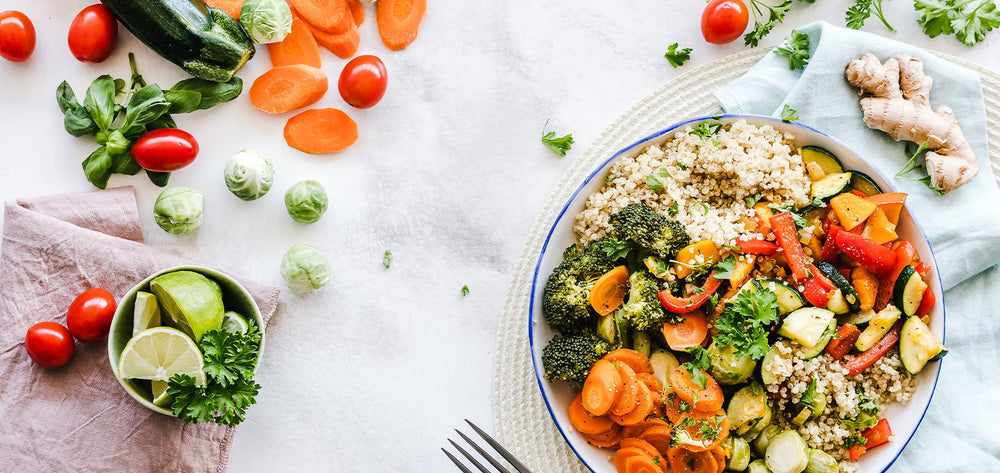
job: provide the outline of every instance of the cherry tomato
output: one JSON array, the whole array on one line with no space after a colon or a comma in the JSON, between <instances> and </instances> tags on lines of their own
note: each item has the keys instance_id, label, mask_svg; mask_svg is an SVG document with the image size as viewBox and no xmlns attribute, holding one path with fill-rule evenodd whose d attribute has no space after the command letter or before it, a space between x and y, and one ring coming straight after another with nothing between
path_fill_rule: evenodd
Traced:
<instances>
[{"instance_id":1,"label":"cherry tomato","mask_svg":"<svg viewBox=\"0 0 1000 473\"><path fill-rule=\"evenodd\" d=\"M131 153L136 162L144 169L157 172L171 172L189 165L196 158L199 151L198 143L190 133L174 128L161 128L144 133L132 147Z\"/></svg>"},{"instance_id":2,"label":"cherry tomato","mask_svg":"<svg viewBox=\"0 0 1000 473\"><path fill-rule=\"evenodd\" d=\"M386 91L388 78L386 69L383 63L378 57L371 55L362 55L351 60L344 68L339 77L338 88L341 96L347 103L357 108L363 109L372 107L380 101Z\"/></svg>"},{"instance_id":3,"label":"cherry tomato","mask_svg":"<svg viewBox=\"0 0 1000 473\"><path fill-rule=\"evenodd\" d=\"M12 62L23 62L30 57L34 49L36 41L35 29L29 18L19 11L9 10L0 13L0 56Z\"/></svg>"},{"instance_id":4,"label":"cherry tomato","mask_svg":"<svg viewBox=\"0 0 1000 473\"><path fill-rule=\"evenodd\" d=\"M743 0L713 0L706 6L702 16L701 27L704 38L707 42L717 44L725 44L733 41L741 36L746 29L749 21L749 12Z\"/></svg>"},{"instance_id":5,"label":"cherry tomato","mask_svg":"<svg viewBox=\"0 0 1000 473\"><path fill-rule=\"evenodd\" d=\"M117 308L117 304L114 298L108 291L98 288L86 290L71 303L67 315L67 325L72 335L84 343L91 343L101 340L108 334L114 314Z\"/></svg>"},{"instance_id":6,"label":"cherry tomato","mask_svg":"<svg viewBox=\"0 0 1000 473\"><path fill-rule=\"evenodd\" d=\"M41 322L29 328L25 338L25 347L32 361L44 368L55 369L64 366L72 357L75 351L73 339L69 331L63 326L54 322Z\"/></svg>"},{"instance_id":7,"label":"cherry tomato","mask_svg":"<svg viewBox=\"0 0 1000 473\"><path fill-rule=\"evenodd\" d=\"M68 40L69 47L72 53L79 61L84 62L98 63L104 61L114 51L117 40L117 20L103 4L94 4L83 9L74 19L69 29Z\"/></svg>"}]
</instances>

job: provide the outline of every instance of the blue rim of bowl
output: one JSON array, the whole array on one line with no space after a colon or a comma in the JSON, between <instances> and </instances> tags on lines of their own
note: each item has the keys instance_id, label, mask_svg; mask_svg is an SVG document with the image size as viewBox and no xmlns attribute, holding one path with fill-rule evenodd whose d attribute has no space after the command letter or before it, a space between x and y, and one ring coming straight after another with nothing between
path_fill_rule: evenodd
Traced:
<instances>
[{"instance_id":1,"label":"blue rim of bowl","mask_svg":"<svg viewBox=\"0 0 1000 473\"><path fill-rule=\"evenodd\" d=\"M555 230L569 208L586 186L599 174L605 171L608 165L622 155L635 149L637 146L663 136L689 124L710 120L733 119L754 119L794 125L814 132L838 144L863 160L862 155L834 137L807 125L794 121L785 121L775 117L756 115L722 114L688 119L674 124L665 129L644 137L620 150L596 167L590 174L577 188L560 211L545 239L534 270L530 295L528 324L529 346L536 381L546 407L557 429L577 458L592 472L596 471L590 466L570 440L562 425L558 421L546 394L541 370L535 359L535 344L532 323L535 319L535 297L541 263ZM891 461L882 469L882 473L886 472L902 453L918 429L924 418L935 393L943 360L939 359L930 396L913 430ZM930 249L934 272L942 292L944 291L933 250L922 227L914 216L910 214L911 219ZM945 342L945 305L942 297L941 305L942 331L941 342ZM881 171L872 165L891 190L898 191L886 178Z\"/></svg>"}]
</instances>

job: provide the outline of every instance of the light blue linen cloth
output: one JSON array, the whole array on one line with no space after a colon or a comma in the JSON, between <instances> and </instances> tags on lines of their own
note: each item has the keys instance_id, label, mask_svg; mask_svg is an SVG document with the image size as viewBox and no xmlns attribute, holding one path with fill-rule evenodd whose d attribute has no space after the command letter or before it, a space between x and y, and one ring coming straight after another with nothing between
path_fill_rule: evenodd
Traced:
<instances>
[{"instance_id":1,"label":"light blue linen cloth","mask_svg":"<svg viewBox=\"0 0 1000 473\"><path fill-rule=\"evenodd\" d=\"M1000 283L1000 191L995 183L988 156L986 116L979 75L919 48L868 33L840 28L824 22L814 22L797 30L809 36L811 58L804 70L790 70L787 58L770 53L744 75L714 93L725 112L779 116L785 103L797 111L799 122L829 134L853 148L893 183L899 191L908 193L907 208L915 216L931 243L945 290L947 356L943 361L937 390L921 426L890 472L1000 472ZM935 80L930 96L934 109L943 103L952 108L979 161L979 174L969 183L942 198L920 183L891 177L906 164L905 142L896 142L880 131L870 129L863 123L858 91L845 80L844 71L849 62L867 52L875 54L881 61L903 54L922 58L926 72Z\"/></svg>"}]
</instances>

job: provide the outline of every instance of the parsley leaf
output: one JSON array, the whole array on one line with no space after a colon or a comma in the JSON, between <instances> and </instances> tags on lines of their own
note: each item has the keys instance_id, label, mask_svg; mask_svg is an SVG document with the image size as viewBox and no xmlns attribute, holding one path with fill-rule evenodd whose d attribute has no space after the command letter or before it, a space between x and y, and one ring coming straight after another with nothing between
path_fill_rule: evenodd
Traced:
<instances>
[{"instance_id":1,"label":"parsley leaf","mask_svg":"<svg viewBox=\"0 0 1000 473\"><path fill-rule=\"evenodd\" d=\"M960 41L969 46L984 40L986 33L1000 26L1000 13L994 0L914 0L914 7L921 16L918 20L925 34L932 38L941 35L954 35Z\"/></svg>"},{"instance_id":2,"label":"parsley leaf","mask_svg":"<svg viewBox=\"0 0 1000 473\"><path fill-rule=\"evenodd\" d=\"M871 16L873 7L876 15L889 31L895 32L896 31L888 22L884 15L882 4L883 0L855 0L854 4L846 11L845 20L847 28L860 29L864 26L866 20Z\"/></svg>"},{"instance_id":3,"label":"parsley leaf","mask_svg":"<svg viewBox=\"0 0 1000 473\"><path fill-rule=\"evenodd\" d=\"M688 168L689 167L678 160L674 162L674 165L678 167L679 169L683 170L687 170Z\"/></svg>"},{"instance_id":4,"label":"parsley leaf","mask_svg":"<svg viewBox=\"0 0 1000 473\"><path fill-rule=\"evenodd\" d=\"M783 45L775 49L775 54L787 57L789 61L789 68L793 70L798 69L804 69L808 63L810 58L809 47L810 44L808 36L793 29L790 34L785 40Z\"/></svg>"},{"instance_id":5,"label":"parsley leaf","mask_svg":"<svg viewBox=\"0 0 1000 473\"><path fill-rule=\"evenodd\" d=\"M751 208L755 204L761 200L765 195L758 193L751 196L746 196L744 199L747 208Z\"/></svg>"},{"instance_id":6,"label":"parsley leaf","mask_svg":"<svg viewBox=\"0 0 1000 473\"><path fill-rule=\"evenodd\" d=\"M468 295L470 292L470 290L467 285L464 285L461 289L461 293L463 297Z\"/></svg>"},{"instance_id":7,"label":"parsley leaf","mask_svg":"<svg viewBox=\"0 0 1000 473\"><path fill-rule=\"evenodd\" d=\"M761 0L750 0L750 9L754 19L754 26L752 31L744 35L745 45L752 47L758 46L759 41L772 31L775 26L783 21L785 15L792 7L792 0L784 0L778 5L773 6L766 4ZM767 10L768 14L767 20L763 19L764 10Z\"/></svg>"},{"instance_id":8,"label":"parsley leaf","mask_svg":"<svg viewBox=\"0 0 1000 473\"><path fill-rule=\"evenodd\" d=\"M544 125L543 127L543 135L541 141L548 147L560 156L565 156L567 151L570 150L574 142L572 134L568 134L562 137L556 137L555 132L544 133ZM548 123L547 119L545 127Z\"/></svg>"},{"instance_id":9,"label":"parsley leaf","mask_svg":"<svg viewBox=\"0 0 1000 473\"><path fill-rule=\"evenodd\" d=\"M733 304L726 307L714 323L718 332L715 339L721 346L732 345L737 357L749 356L754 360L762 359L769 349L767 336L769 332L766 328L778 321L778 304L777 297L773 291L764 287L758 282L754 281L753 287L741 291L735 298Z\"/></svg>"},{"instance_id":10,"label":"parsley leaf","mask_svg":"<svg viewBox=\"0 0 1000 473\"><path fill-rule=\"evenodd\" d=\"M608 237L603 241L601 249L609 258L615 260L625 258L627 255L635 246L631 241L625 240L618 240L612 237Z\"/></svg>"},{"instance_id":11,"label":"parsley leaf","mask_svg":"<svg viewBox=\"0 0 1000 473\"><path fill-rule=\"evenodd\" d=\"M867 439L857 433L853 433L844 439L844 447L849 448L854 445L863 446L867 444Z\"/></svg>"},{"instance_id":12,"label":"parsley leaf","mask_svg":"<svg viewBox=\"0 0 1000 473\"><path fill-rule=\"evenodd\" d=\"M655 192L660 192L666 183L664 178L668 178L672 179L672 176L666 167L661 167L658 171L647 177L646 184Z\"/></svg>"},{"instance_id":13,"label":"parsley leaf","mask_svg":"<svg viewBox=\"0 0 1000 473\"><path fill-rule=\"evenodd\" d=\"M715 266L714 275L717 279L726 279L731 280L733 277L733 272L736 268L737 264L737 259L733 254L729 254Z\"/></svg>"},{"instance_id":14,"label":"parsley leaf","mask_svg":"<svg viewBox=\"0 0 1000 473\"><path fill-rule=\"evenodd\" d=\"M816 394L816 385L817 381L815 375L812 374L811 381L806 390L801 397L800 402L804 404L812 404L815 400L814 398Z\"/></svg>"},{"instance_id":15,"label":"parsley leaf","mask_svg":"<svg viewBox=\"0 0 1000 473\"><path fill-rule=\"evenodd\" d=\"M692 360L682 365L691 375L691 381L704 390L707 382L707 375L704 371L710 368L711 364L711 360L706 350L700 346L688 347L685 351L692 356Z\"/></svg>"},{"instance_id":16,"label":"parsley leaf","mask_svg":"<svg viewBox=\"0 0 1000 473\"><path fill-rule=\"evenodd\" d=\"M389 269L391 264L392 258L392 254L389 250L385 250L385 252L383 258L383 264L386 269Z\"/></svg>"},{"instance_id":17,"label":"parsley leaf","mask_svg":"<svg viewBox=\"0 0 1000 473\"><path fill-rule=\"evenodd\" d=\"M705 121L700 123L689 133L700 137L706 139L717 132L721 128L721 124L717 123L711 123L711 121Z\"/></svg>"},{"instance_id":18,"label":"parsley leaf","mask_svg":"<svg viewBox=\"0 0 1000 473\"><path fill-rule=\"evenodd\" d=\"M864 391L860 387L856 387L856 393L859 402L858 407L862 412L867 413L873 415L877 415L880 411L880 410L874 399L868 397Z\"/></svg>"},{"instance_id":19,"label":"parsley leaf","mask_svg":"<svg viewBox=\"0 0 1000 473\"><path fill-rule=\"evenodd\" d=\"M667 212L669 217L673 218L674 217L679 213L679 209L678 204L675 200L668 208Z\"/></svg>"},{"instance_id":20,"label":"parsley leaf","mask_svg":"<svg viewBox=\"0 0 1000 473\"><path fill-rule=\"evenodd\" d=\"M690 59L690 53L692 52L692 48L687 48L679 49L679 43L673 43L668 47L668 51L664 55L673 68L678 68Z\"/></svg>"},{"instance_id":21,"label":"parsley leaf","mask_svg":"<svg viewBox=\"0 0 1000 473\"><path fill-rule=\"evenodd\" d=\"M787 104L785 104L782 110L781 115L781 119L784 121L797 121L800 119L797 115L797 110L793 109Z\"/></svg>"}]
</instances>

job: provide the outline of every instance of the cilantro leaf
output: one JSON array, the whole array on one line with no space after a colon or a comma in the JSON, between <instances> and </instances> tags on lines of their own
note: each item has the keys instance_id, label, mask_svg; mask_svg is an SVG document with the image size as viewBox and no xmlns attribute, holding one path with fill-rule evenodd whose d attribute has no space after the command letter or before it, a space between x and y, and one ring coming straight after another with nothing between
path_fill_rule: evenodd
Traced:
<instances>
[{"instance_id":1,"label":"cilantro leaf","mask_svg":"<svg viewBox=\"0 0 1000 473\"><path fill-rule=\"evenodd\" d=\"M1000 26L1000 14L994 0L914 0L914 9L921 15L918 21L926 35L933 38L939 35L950 35L954 34L957 39L966 45L971 46L984 40L987 33Z\"/></svg>"},{"instance_id":2,"label":"cilantro leaf","mask_svg":"<svg viewBox=\"0 0 1000 473\"><path fill-rule=\"evenodd\" d=\"M672 179L672 176L666 167L661 167L658 171L647 177L646 184L655 192L660 192L667 182L663 178L668 178Z\"/></svg>"},{"instance_id":3,"label":"cilantro leaf","mask_svg":"<svg viewBox=\"0 0 1000 473\"><path fill-rule=\"evenodd\" d=\"M687 170L688 168L689 167L678 160L677 159L674 163L675 166L682 170Z\"/></svg>"},{"instance_id":4,"label":"cilantro leaf","mask_svg":"<svg viewBox=\"0 0 1000 473\"><path fill-rule=\"evenodd\" d=\"M543 135L541 139L542 143L544 144L560 156L565 156L567 151L569 151L574 143L572 136L572 134L568 134L562 137L556 137L555 132L544 133L544 126L543 128ZM548 123L547 119L545 127Z\"/></svg>"},{"instance_id":5,"label":"cilantro leaf","mask_svg":"<svg viewBox=\"0 0 1000 473\"><path fill-rule=\"evenodd\" d=\"M861 29L874 10L875 14L889 31L895 32L896 31L888 22L884 15L882 4L884 0L855 0L854 4L846 11L845 18L846 26L853 29Z\"/></svg>"},{"instance_id":6,"label":"cilantro leaf","mask_svg":"<svg viewBox=\"0 0 1000 473\"><path fill-rule=\"evenodd\" d=\"M392 258L392 254L389 250L385 250L383 258L383 264L386 269L389 269L391 264Z\"/></svg>"},{"instance_id":7,"label":"cilantro leaf","mask_svg":"<svg viewBox=\"0 0 1000 473\"><path fill-rule=\"evenodd\" d=\"M798 69L804 69L808 63L810 57L809 48L810 44L808 36L793 29L790 34L785 40L784 44L775 49L775 54L787 57L789 61L789 68L793 70Z\"/></svg>"},{"instance_id":8,"label":"cilantro leaf","mask_svg":"<svg viewBox=\"0 0 1000 473\"><path fill-rule=\"evenodd\" d=\"M717 132L721 128L721 124L717 123L713 123L710 121L705 121L698 124L698 125L689 133L706 139Z\"/></svg>"},{"instance_id":9,"label":"cilantro leaf","mask_svg":"<svg viewBox=\"0 0 1000 473\"><path fill-rule=\"evenodd\" d=\"M463 297L468 295L470 292L469 286L465 285L461 288L461 293Z\"/></svg>"},{"instance_id":10,"label":"cilantro leaf","mask_svg":"<svg viewBox=\"0 0 1000 473\"><path fill-rule=\"evenodd\" d=\"M800 402L806 404L811 404L815 401L817 378L812 374L811 381L806 390L803 394L801 398Z\"/></svg>"},{"instance_id":11,"label":"cilantro leaf","mask_svg":"<svg viewBox=\"0 0 1000 473\"><path fill-rule=\"evenodd\" d=\"M729 254L715 266L713 275L718 279L726 279L731 280L733 277L733 272L736 268L737 264L737 259L733 254Z\"/></svg>"},{"instance_id":12,"label":"cilantro leaf","mask_svg":"<svg viewBox=\"0 0 1000 473\"><path fill-rule=\"evenodd\" d=\"M601 249L609 258L615 260L625 258L630 251L636 246L633 243L627 240L618 240L612 237L608 237L603 241Z\"/></svg>"},{"instance_id":13,"label":"cilantro leaf","mask_svg":"<svg viewBox=\"0 0 1000 473\"><path fill-rule=\"evenodd\" d=\"M765 195L758 193L751 196L746 196L744 199L747 208L751 208L755 204L761 200Z\"/></svg>"},{"instance_id":14,"label":"cilantro leaf","mask_svg":"<svg viewBox=\"0 0 1000 473\"><path fill-rule=\"evenodd\" d=\"M787 104L785 104L782 110L781 115L781 119L784 121L797 121L800 119L797 115L797 110L793 109Z\"/></svg>"},{"instance_id":15,"label":"cilantro leaf","mask_svg":"<svg viewBox=\"0 0 1000 473\"><path fill-rule=\"evenodd\" d=\"M778 5L773 6L766 4L761 0L750 0L750 9L754 18L754 26L752 31L744 35L745 45L752 47L758 46L760 40L770 33L777 24L783 22L784 16L792 7L792 0L784 0ZM767 20L763 19L764 10L768 10L768 15Z\"/></svg>"},{"instance_id":16,"label":"cilantro leaf","mask_svg":"<svg viewBox=\"0 0 1000 473\"><path fill-rule=\"evenodd\" d=\"M664 55L673 68L678 68L690 59L690 53L692 52L692 48L687 48L679 49L679 43L673 43L668 47L668 51Z\"/></svg>"},{"instance_id":17,"label":"cilantro leaf","mask_svg":"<svg viewBox=\"0 0 1000 473\"><path fill-rule=\"evenodd\" d=\"M769 349L767 336L769 332L766 328L778 321L778 303L776 294L769 289L765 288L755 281L752 287L742 291L735 297L733 304L726 307L714 323L718 332L715 339L721 346L732 345L736 356L749 356L755 360L762 359Z\"/></svg>"}]
</instances>

